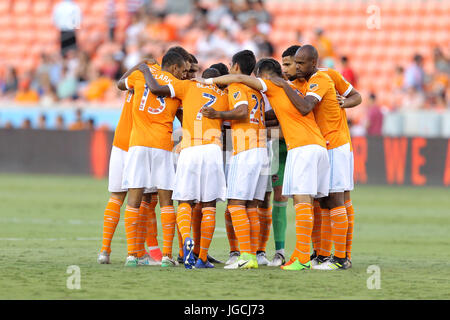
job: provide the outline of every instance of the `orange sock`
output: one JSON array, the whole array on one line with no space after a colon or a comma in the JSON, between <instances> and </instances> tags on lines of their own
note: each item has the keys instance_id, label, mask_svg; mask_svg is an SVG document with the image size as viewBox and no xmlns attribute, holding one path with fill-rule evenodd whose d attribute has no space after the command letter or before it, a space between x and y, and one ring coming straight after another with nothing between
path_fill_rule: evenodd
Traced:
<instances>
[{"instance_id":1,"label":"orange sock","mask_svg":"<svg viewBox=\"0 0 450 320\"><path fill-rule=\"evenodd\" d=\"M270 207L268 208L258 208L258 213L260 225L260 230L258 247L257 251L266 251L266 245L270 235L270 230L272 223L272 208Z\"/></svg>"},{"instance_id":2,"label":"orange sock","mask_svg":"<svg viewBox=\"0 0 450 320\"><path fill-rule=\"evenodd\" d=\"M176 220L182 240L182 241L184 245L185 238L190 237L191 221L192 209L190 205L186 203L183 203L178 206Z\"/></svg>"},{"instance_id":3,"label":"orange sock","mask_svg":"<svg viewBox=\"0 0 450 320\"><path fill-rule=\"evenodd\" d=\"M298 258L300 263L307 263L310 259L311 236L313 227L313 206L308 203L299 203L295 205L296 217L295 221L296 225L296 247L292 256L291 261L293 261L293 258Z\"/></svg>"},{"instance_id":4,"label":"orange sock","mask_svg":"<svg viewBox=\"0 0 450 320\"><path fill-rule=\"evenodd\" d=\"M111 242L116 228L120 218L120 211L122 204L122 202L116 198L110 197L104 212L103 236L102 246L101 251L107 251L109 254L111 251Z\"/></svg>"},{"instance_id":5,"label":"orange sock","mask_svg":"<svg viewBox=\"0 0 450 320\"><path fill-rule=\"evenodd\" d=\"M348 221L348 226L346 242L346 248L347 258L351 260L352 243L354 226L354 209L351 200L347 200L345 203Z\"/></svg>"},{"instance_id":6,"label":"orange sock","mask_svg":"<svg viewBox=\"0 0 450 320\"><path fill-rule=\"evenodd\" d=\"M249 219L247 215L247 211L245 206L239 205L229 205L228 208L231 216L235 234L238 240L240 251L242 253L246 252L247 253L251 253L250 230L250 224Z\"/></svg>"},{"instance_id":7,"label":"orange sock","mask_svg":"<svg viewBox=\"0 0 450 320\"><path fill-rule=\"evenodd\" d=\"M198 257L200 250L201 227L202 221L202 208L200 204L198 204L193 207L192 214L192 231L194 243L194 247L193 251Z\"/></svg>"},{"instance_id":8,"label":"orange sock","mask_svg":"<svg viewBox=\"0 0 450 320\"><path fill-rule=\"evenodd\" d=\"M173 206L163 206L161 209L161 219L163 238L163 248L162 252L163 256L167 256L172 258L172 253L173 241L175 232L176 218L175 212Z\"/></svg>"},{"instance_id":9,"label":"orange sock","mask_svg":"<svg viewBox=\"0 0 450 320\"><path fill-rule=\"evenodd\" d=\"M322 209L321 207L321 228L320 237L321 235L320 242L320 252L317 254L324 256L330 256L331 254L332 245L331 234L331 228L330 213L328 209Z\"/></svg>"},{"instance_id":10,"label":"orange sock","mask_svg":"<svg viewBox=\"0 0 450 320\"><path fill-rule=\"evenodd\" d=\"M227 207L225 214L225 222L226 230L230 248L230 252L235 251L239 251L239 245L237 237L236 237L231 217L230 212Z\"/></svg>"},{"instance_id":11,"label":"orange sock","mask_svg":"<svg viewBox=\"0 0 450 320\"><path fill-rule=\"evenodd\" d=\"M347 213L344 205L330 210L330 219L331 223L332 237L334 245L334 256L341 258L346 258L346 240L348 225Z\"/></svg>"},{"instance_id":12,"label":"orange sock","mask_svg":"<svg viewBox=\"0 0 450 320\"><path fill-rule=\"evenodd\" d=\"M216 207L206 207L202 208L201 231L199 258L203 261L207 260L208 251L210 246L215 229L215 221ZM195 245L195 239L194 242Z\"/></svg>"},{"instance_id":13,"label":"orange sock","mask_svg":"<svg viewBox=\"0 0 450 320\"><path fill-rule=\"evenodd\" d=\"M138 221L139 209L140 208L134 208L127 205L126 207L124 220L125 222L125 228L127 243L127 247L128 255L132 255L137 256L136 251L137 226Z\"/></svg>"},{"instance_id":14,"label":"orange sock","mask_svg":"<svg viewBox=\"0 0 450 320\"><path fill-rule=\"evenodd\" d=\"M147 234L147 226L149 217L148 216L149 211L148 208L148 203L144 201L142 201L140 205L138 216L137 225L137 231L135 247L136 253L139 258L143 256L145 253L145 242Z\"/></svg>"},{"instance_id":15,"label":"orange sock","mask_svg":"<svg viewBox=\"0 0 450 320\"><path fill-rule=\"evenodd\" d=\"M258 248L259 243L260 229L260 225L258 213L257 208L247 208L247 214L249 219L250 225L250 232L251 236L250 240L251 244L251 254L256 255L256 252Z\"/></svg>"},{"instance_id":16,"label":"orange sock","mask_svg":"<svg viewBox=\"0 0 450 320\"><path fill-rule=\"evenodd\" d=\"M321 250L320 248L321 240L321 210L320 205L318 201L314 201L314 221L312 234L312 238L313 250L317 253L315 254L320 254Z\"/></svg>"},{"instance_id":17,"label":"orange sock","mask_svg":"<svg viewBox=\"0 0 450 320\"><path fill-rule=\"evenodd\" d=\"M182 236L179 229L178 224L176 224L177 236L179 248L179 256L182 257L183 257L183 244L184 246Z\"/></svg>"},{"instance_id":18,"label":"orange sock","mask_svg":"<svg viewBox=\"0 0 450 320\"><path fill-rule=\"evenodd\" d=\"M156 194L152 194L151 202L150 203L146 203L146 208L144 209L148 212L147 215L147 229L146 242L148 247L157 247L158 245L157 234L157 223L155 207L157 206L158 201L158 197Z\"/></svg>"}]
</instances>

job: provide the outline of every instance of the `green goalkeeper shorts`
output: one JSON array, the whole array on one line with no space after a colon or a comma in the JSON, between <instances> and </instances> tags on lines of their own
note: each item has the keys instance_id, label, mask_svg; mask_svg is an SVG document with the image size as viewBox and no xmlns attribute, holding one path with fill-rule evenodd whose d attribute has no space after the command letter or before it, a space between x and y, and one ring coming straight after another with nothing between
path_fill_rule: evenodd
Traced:
<instances>
[{"instance_id":1,"label":"green goalkeeper shorts","mask_svg":"<svg viewBox=\"0 0 450 320\"><path fill-rule=\"evenodd\" d=\"M278 162L278 169L276 173L277 174L272 175L272 185L273 187L278 186L282 186L283 184L284 173L287 154L287 148L284 138L283 140L279 140L278 148L278 152L276 149L275 151L276 145L277 144L272 144L272 148L273 154L272 166L277 165L277 160Z\"/></svg>"}]
</instances>

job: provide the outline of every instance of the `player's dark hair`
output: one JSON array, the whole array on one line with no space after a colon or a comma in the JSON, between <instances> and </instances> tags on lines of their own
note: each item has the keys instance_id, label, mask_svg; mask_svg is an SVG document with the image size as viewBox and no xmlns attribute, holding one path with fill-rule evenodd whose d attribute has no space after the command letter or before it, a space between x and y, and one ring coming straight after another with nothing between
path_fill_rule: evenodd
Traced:
<instances>
[{"instance_id":1,"label":"player's dark hair","mask_svg":"<svg viewBox=\"0 0 450 320\"><path fill-rule=\"evenodd\" d=\"M229 71L227 66L223 63L217 63L210 66L210 68L212 68L217 69L220 73L220 75L225 75L229 74Z\"/></svg>"},{"instance_id":2,"label":"player's dark hair","mask_svg":"<svg viewBox=\"0 0 450 320\"><path fill-rule=\"evenodd\" d=\"M177 66L181 67L185 61L181 55L173 51L169 51L163 56L162 60L162 64L160 65L164 68L165 67L173 66L171 65L177 64Z\"/></svg>"},{"instance_id":3,"label":"player's dark hair","mask_svg":"<svg viewBox=\"0 0 450 320\"><path fill-rule=\"evenodd\" d=\"M301 46L299 45L293 45L288 48L282 53L282 57L294 57L297 51Z\"/></svg>"},{"instance_id":4,"label":"player's dark hair","mask_svg":"<svg viewBox=\"0 0 450 320\"><path fill-rule=\"evenodd\" d=\"M259 60L255 67L255 73L258 75L262 73L263 72L267 72L276 74L278 76L282 77L282 70L281 66L278 61L272 58L264 58Z\"/></svg>"},{"instance_id":5,"label":"player's dark hair","mask_svg":"<svg viewBox=\"0 0 450 320\"><path fill-rule=\"evenodd\" d=\"M204 70L202 74L202 77L205 78L213 78L221 76L220 72L217 69L213 68L209 68L205 70Z\"/></svg>"},{"instance_id":6,"label":"player's dark hair","mask_svg":"<svg viewBox=\"0 0 450 320\"><path fill-rule=\"evenodd\" d=\"M171 52L175 52L182 56L183 58L186 62L190 62L191 57L189 53L183 48L180 46L175 46L168 49L167 53Z\"/></svg>"},{"instance_id":7,"label":"player's dark hair","mask_svg":"<svg viewBox=\"0 0 450 320\"><path fill-rule=\"evenodd\" d=\"M188 62L198 64L198 60L196 58L193 54L189 54L190 56L190 61Z\"/></svg>"},{"instance_id":8,"label":"player's dark hair","mask_svg":"<svg viewBox=\"0 0 450 320\"><path fill-rule=\"evenodd\" d=\"M238 64L242 73L250 76L254 69L256 64L256 60L255 56L253 52L249 50L243 50L233 55L232 60L232 64Z\"/></svg>"}]
</instances>

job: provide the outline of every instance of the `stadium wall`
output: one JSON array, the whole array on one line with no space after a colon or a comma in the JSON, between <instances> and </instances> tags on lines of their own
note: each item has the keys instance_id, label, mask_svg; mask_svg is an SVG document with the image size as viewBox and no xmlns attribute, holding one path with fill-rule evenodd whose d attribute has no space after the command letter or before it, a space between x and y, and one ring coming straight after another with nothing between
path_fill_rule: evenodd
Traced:
<instances>
[{"instance_id":1,"label":"stadium wall","mask_svg":"<svg viewBox=\"0 0 450 320\"><path fill-rule=\"evenodd\" d=\"M90 131L23 130L0 129L0 172L7 173L79 174L103 178L107 177L110 151L114 132L102 130ZM354 176L356 184L376 184L427 186L450 186L450 139L417 137L413 138L401 137L354 137L353 141L354 157Z\"/></svg>"}]
</instances>

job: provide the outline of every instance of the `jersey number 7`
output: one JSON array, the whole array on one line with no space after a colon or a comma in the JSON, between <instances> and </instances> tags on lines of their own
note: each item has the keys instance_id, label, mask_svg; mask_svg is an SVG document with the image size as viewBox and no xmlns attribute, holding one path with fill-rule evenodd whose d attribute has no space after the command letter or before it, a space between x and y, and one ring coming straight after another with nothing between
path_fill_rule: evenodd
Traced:
<instances>
[{"instance_id":1,"label":"jersey number 7","mask_svg":"<svg viewBox=\"0 0 450 320\"><path fill-rule=\"evenodd\" d=\"M210 100L204 104L200 109L198 113L197 112L196 120L202 120L203 114L202 116L202 112L201 112L204 107L210 107L217 101L217 97L211 94L207 93L203 93L202 96L207 99Z\"/></svg>"}]
</instances>

